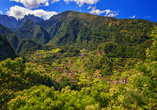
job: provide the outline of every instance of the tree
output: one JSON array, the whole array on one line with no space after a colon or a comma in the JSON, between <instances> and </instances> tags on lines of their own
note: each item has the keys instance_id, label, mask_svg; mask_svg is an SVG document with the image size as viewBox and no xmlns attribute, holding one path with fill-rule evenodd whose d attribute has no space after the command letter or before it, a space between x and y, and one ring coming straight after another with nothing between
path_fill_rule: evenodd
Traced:
<instances>
[{"instance_id":1,"label":"tree","mask_svg":"<svg viewBox=\"0 0 157 110\"><path fill-rule=\"evenodd\" d=\"M0 63L0 105L2 108L6 106L7 102L12 98L14 98L14 95L17 91L30 88L31 87L34 85L37 85L46 82L47 79L48 81L48 77L45 73L45 71L42 67L35 65L37 64L29 63L25 63L25 59L23 58L16 58L15 60L7 59L1 62Z\"/></svg>"}]
</instances>

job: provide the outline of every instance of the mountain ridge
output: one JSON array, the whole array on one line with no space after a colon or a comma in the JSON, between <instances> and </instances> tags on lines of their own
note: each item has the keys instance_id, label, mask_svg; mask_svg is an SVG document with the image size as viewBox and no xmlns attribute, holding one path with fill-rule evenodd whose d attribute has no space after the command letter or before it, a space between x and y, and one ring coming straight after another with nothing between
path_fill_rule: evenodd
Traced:
<instances>
[{"instance_id":1,"label":"mountain ridge","mask_svg":"<svg viewBox=\"0 0 157 110\"><path fill-rule=\"evenodd\" d=\"M36 42L40 42L38 43L44 44L48 43L49 39L50 41L49 35L45 29L44 29L40 26L38 25L34 22L30 20L27 20L19 29L15 31L15 33L18 37L22 39L22 38L34 40Z\"/></svg>"}]
</instances>

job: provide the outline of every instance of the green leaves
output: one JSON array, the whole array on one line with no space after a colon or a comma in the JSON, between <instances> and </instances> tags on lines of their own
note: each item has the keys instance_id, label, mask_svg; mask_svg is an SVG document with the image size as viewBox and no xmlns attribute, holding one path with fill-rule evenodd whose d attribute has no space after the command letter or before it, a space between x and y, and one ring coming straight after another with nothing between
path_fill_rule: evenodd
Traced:
<instances>
[{"instance_id":1,"label":"green leaves","mask_svg":"<svg viewBox=\"0 0 157 110\"><path fill-rule=\"evenodd\" d=\"M48 77L45 73L44 69L41 68L41 67L31 63L26 63L25 64L24 59L20 58L16 58L15 60L7 59L1 62L0 63L0 68L1 66L0 73L0 89L1 89L0 93L1 93L0 103L1 107L3 102L4 103L3 106L6 106L7 101L9 101L13 96L14 98L14 93L20 90L27 89L36 84L40 84L44 82L48 79Z\"/></svg>"}]
</instances>

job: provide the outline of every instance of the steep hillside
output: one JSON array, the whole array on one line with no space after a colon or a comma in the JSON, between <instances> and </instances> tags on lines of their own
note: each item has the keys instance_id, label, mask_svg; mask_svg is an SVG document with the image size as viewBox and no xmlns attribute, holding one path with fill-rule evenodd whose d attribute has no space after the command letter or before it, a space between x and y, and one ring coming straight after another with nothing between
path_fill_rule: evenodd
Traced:
<instances>
[{"instance_id":1,"label":"steep hillside","mask_svg":"<svg viewBox=\"0 0 157 110\"><path fill-rule=\"evenodd\" d=\"M10 41L11 41L13 47L16 49L19 41L19 39L15 34L15 33L10 30L10 29L6 27L1 24L0 25L0 31L1 35L6 34L7 36L7 40Z\"/></svg>"},{"instance_id":2,"label":"steep hillside","mask_svg":"<svg viewBox=\"0 0 157 110\"><path fill-rule=\"evenodd\" d=\"M9 58L14 59L16 56L16 54L13 47L11 45L7 40L7 39L6 35L0 35L0 61L5 60L3 59Z\"/></svg>"},{"instance_id":3,"label":"steep hillside","mask_svg":"<svg viewBox=\"0 0 157 110\"><path fill-rule=\"evenodd\" d=\"M22 27L21 27L17 30L15 32L16 35L20 38L30 39L35 41L36 42L43 44L49 43L47 42L50 40L49 35L45 29L43 29L43 28L32 21L31 20L27 20Z\"/></svg>"},{"instance_id":4,"label":"steep hillside","mask_svg":"<svg viewBox=\"0 0 157 110\"><path fill-rule=\"evenodd\" d=\"M93 15L92 14L82 13L71 11L67 11L54 16L53 16L48 20L37 23L46 29L50 35L51 40L50 40L48 44L53 45L53 44L58 45L74 45L81 48L86 48L92 50L92 49L96 49L98 45L99 44L110 41L123 45L130 46L135 46L140 44L148 39L153 26L157 25L157 24L146 20L136 19L135 20L129 19L118 19L110 17L106 17Z\"/></svg>"},{"instance_id":5,"label":"steep hillside","mask_svg":"<svg viewBox=\"0 0 157 110\"><path fill-rule=\"evenodd\" d=\"M43 19L33 15L29 14L30 15L25 15L24 18L18 20L16 24L13 26L11 27L14 28L18 28L22 26L27 20L30 20L36 23L43 21Z\"/></svg>"}]
</instances>

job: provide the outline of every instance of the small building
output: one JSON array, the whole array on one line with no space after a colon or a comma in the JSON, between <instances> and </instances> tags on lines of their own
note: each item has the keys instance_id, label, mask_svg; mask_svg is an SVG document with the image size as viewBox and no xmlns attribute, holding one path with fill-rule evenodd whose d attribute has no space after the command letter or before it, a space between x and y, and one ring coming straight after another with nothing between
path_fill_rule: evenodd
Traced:
<instances>
[{"instance_id":1,"label":"small building","mask_svg":"<svg viewBox=\"0 0 157 110\"><path fill-rule=\"evenodd\" d=\"M103 81L103 78L101 78L100 81Z\"/></svg>"},{"instance_id":2,"label":"small building","mask_svg":"<svg viewBox=\"0 0 157 110\"><path fill-rule=\"evenodd\" d=\"M126 85L129 81L129 77L126 77L125 79L125 83Z\"/></svg>"},{"instance_id":3,"label":"small building","mask_svg":"<svg viewBox=\"0 0 157 110\"><path fill-rule=\"evenodd\" d=\"M89 54L83 53L82 53L81 55L82 57Z\"/></svg>"},{"instance_id":4,"label":"small building","mask_svg":"<svg viewBox=\"0 0 157 110\"><path fill-rule=\"evenodd\" d=\"M49 71L46 73L51 73L53 71Z\"/></svg>"},{"instance_id":5,"label":"small building","mask_svg":"<svg viewBox=\"0 0 157 110\"><path fill-rule=\"evenodd\" d=\"M58 79L57 82L60 82L60 79Z\"/></svg>"},{"instance_id":6,"label":"small building","mask_svg":"<svg viewBox=\"0 0 157 110\"><path fill-rule=\"evenodd\" d=\"M119 82L122 83L124 83L124 79L123 78L119 78Z\"/></svg>"},{"instance_id":7,"label":"small building","mask_svg":"<svg viewBox=\"0 0 157 110\"><path fill-rule=\"evenodd\" d=\"M116 85L117 84L120 82L115 80L113 81Z\"/></svg>"},{"instance_id":8,"label":"small building","mask_svg":"<svg viewBox=\"0 0 157 110\"><path fill-rule=\"evenodd\" d=\"M80 73L81 73L81 71L77 72Z\"/></svg>"},{"instance_id":9,"label":"small building","mask_svg":"<svg viewBox=\"0 0 157 110\"><path fill-rule=\"evenodd\" d=\"M101 79L100 75L98 78L99 79Z\"/></svg>"}]
</instances>

